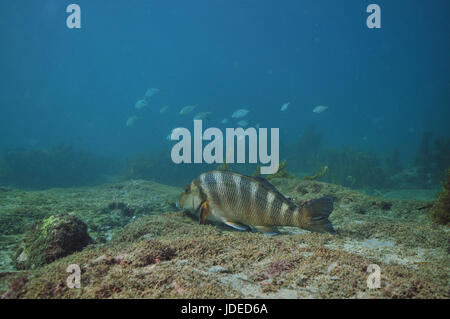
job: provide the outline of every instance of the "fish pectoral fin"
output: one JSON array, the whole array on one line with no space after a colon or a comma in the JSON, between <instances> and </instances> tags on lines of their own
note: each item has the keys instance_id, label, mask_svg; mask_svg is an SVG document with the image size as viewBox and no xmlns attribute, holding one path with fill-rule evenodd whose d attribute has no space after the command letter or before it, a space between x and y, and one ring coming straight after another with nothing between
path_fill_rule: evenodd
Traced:
<instances>
[{"instance_id":1,"label":"fish pectoral fin","mask_svg":"<svg viewBox=\"0 0 450 319\"><path fill-rule=\"evenodd\" d=\"M244 231L248 229L245 225L235 222L229 220L225 220L224 222L225 224L238 230Z\"/></svg>"},{"instance_id":2,"label":"fish pectoral fin","mask_svg":"<svg viewBox=\"0 0 450 319\"><path fill-rule=\"evenodd\" d=\"M209 215L211 211L210 208L209 204L207 200L206 200L200 205L199 210L200 210L199 217L199 224L205 224L207 216Z\"/></svg>"},{"instance_id":3,"label":"fish pectoral fin","mask_svg":"<svg viewBox=\"0 0 450 319\"><path fill-rule=\"evenodd\" d=\"M278 235L279 233L278 229L276 227L272 226L251 226L258 231L266 234L271 236Z\"/></svg>"}]
</instances>

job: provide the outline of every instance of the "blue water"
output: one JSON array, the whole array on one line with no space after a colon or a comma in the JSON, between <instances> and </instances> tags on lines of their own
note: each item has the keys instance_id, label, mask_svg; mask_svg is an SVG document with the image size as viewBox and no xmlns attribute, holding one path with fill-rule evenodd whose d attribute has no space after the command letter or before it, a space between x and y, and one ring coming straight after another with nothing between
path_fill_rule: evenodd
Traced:
<instances>
[{"instance_id":1,"label":"blue water","mask_svg":"<svg viewBox=\"0 0 450 319\"><path fill-rule=\"evenodd\" d=\"M165 139L173 127L180 126L192 128L192 117L198 111L212 111L211 120L204 125L224 127L219 121L230 116L235 109L245 108L251 111L246 118L252 126L259 122L262 127L280 127L280 143L294 143L307 126L314 125L329 146L347 145L384 155L397 146L404 161L411 162L424 131L432 131L433 136L450 137L450 61L449 56L450 2L415 0L404 1L318 0L301 1L295 0L188 0L169 1L119 0L16 0L0 2L0 150L20 148L46 149L60 142L70 143L76 148L118 158L125 158L144 152L169 152L174 143ZM367 29L365 22L367 5L374 2L381 6L382 29ZM78 30L66 28L66 5L76 3L81 6L82 28ZM154 97L146 110L136 110L133 105L153 86L163 91ZM182 117L178 113L182 106L198 103L197 111ZM124 124L132 114L140 117L134 127L128 127ZM311 112L316 105L325 105L330 108L319 115ZM291 102L287 112L280 112L281 104ZM171 106L163 115L158 112L163 105Z\"/></svg>"}]
</instances>

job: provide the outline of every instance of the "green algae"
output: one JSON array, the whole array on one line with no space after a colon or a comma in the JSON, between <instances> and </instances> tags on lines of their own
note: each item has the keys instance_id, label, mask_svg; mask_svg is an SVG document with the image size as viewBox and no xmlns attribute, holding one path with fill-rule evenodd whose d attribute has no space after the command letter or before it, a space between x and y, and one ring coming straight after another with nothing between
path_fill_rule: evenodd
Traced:
<instances>
[{"instance_id":1,"label":"green algae","mask_svg":"<svg viewBox=\"0 0 450 319\"><path fill-rule=\"evenodd\" d=\"M52 262L57 259L68 255L74 252L82 249L92 241L87 231L87 225L76 217L68 214L61 214L56 216L52 215L39 222L35 223L25 235L22 242L13 255L12 259L17 269L27 269L39 267Z\"/></svg>"},{"instance_id":2,"label":"green algae","mask_svg":"<svg viewBox=\"0 0 450 319\"><path fill-rule=\"evenodd\" d=\"M295 177L286 170L287 162L286 160L283 160L279 165L278 171L276 173L266 176L266 179L269 180L276 178L291 178Z\"/></svg>"},{"instance_id":3,"label":"green algae","mask_svg":"<svg viewBox=\"0 0 450 319\"><path fill-rule=\"evenodd\" d=\"M229 170L229 167L227 162L225 161L224 160L223 164L220 165L215 169L218 170L224 171Z\"/></svg>"},{"instance_id":4,"label":"green algae","mask_svg":"<svg viewBox=\"0 0 450 319\"><path fill-rule=\"evenodd\" d=\"M306 176L302 177L303 180L307 180L312 181L316 180L328 174L328 166L324 166L322 169L315 174L311 176Z\"/></svg>"},{"instance_id":5,"label":"green algae","mask_svg":"<svg viewBox=\"0 0 450 319\"><path fill-rule=\"evenodd\" d=\"M446 180L442 184L443 188L441 193L439 193L435 201L431 210L431 216L434 222L445 225L448 225L450 222L450 169L448 169L446 175Z\"/></svg>"},{"instance_id":6,"label":"green algae","mask_svg":"<svg viewBox=\"0 0 450 319\"><path fill-rule=\"evenodd\" d=\"M1 212L0 213L0 234L10 235L19 234L25 232L32 222L44 218L51 213L33 205L25 205L14 208L8 208Z\"/></svg>"}]
</instances>

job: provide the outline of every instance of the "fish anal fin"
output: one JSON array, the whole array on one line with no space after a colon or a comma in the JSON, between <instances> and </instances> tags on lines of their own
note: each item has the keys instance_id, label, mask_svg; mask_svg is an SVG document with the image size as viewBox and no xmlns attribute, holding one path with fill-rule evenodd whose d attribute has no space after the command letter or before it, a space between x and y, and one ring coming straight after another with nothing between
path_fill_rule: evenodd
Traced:
<instances>
[{"instance_id":1,"label":"fish anal fin","mask_svg":"<svg viewBox=\"0 0 450 319\"><path fill-rule=\"evenodd\" d=\"M244 231L248 229L247 228L245 225L235 222L229 220L225 220L224 222L225 224L238 230Z\"/></svg>"},{"instance_id":2,"label":"fish anal fin","mask_svg":"<svg viewBox=\"0 0 450 319\"><path fill-rule=\"evenodd\" d=\"M207 216L209 215L211 211L210 208L208 200L206 200L200 205L199 210L200 210L199 219L199 224L205 224Z\"/></svg>"},{"instance_id":3,"label":"fish anal fin","mask_svg":"<svg viewBox=\"0 0 450 319\"><path fill-rule=\"evenodd\" d=\"M279 232L277 228L273 226L251 226L258 231L266 234L271 236L279 234Z\"/></svg>"}]
</instances>

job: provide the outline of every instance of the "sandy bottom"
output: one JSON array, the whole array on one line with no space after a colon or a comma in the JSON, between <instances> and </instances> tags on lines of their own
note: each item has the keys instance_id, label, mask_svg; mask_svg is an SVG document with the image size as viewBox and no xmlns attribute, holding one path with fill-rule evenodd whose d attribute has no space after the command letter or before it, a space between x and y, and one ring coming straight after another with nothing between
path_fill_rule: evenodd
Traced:
<instances>
[{"instance_id":1,"label":"sandy bottom","mask_svg":"<svg viewBox=\"0 0 450 319\"><path fill-rule=\"evenodd\" d=\"M287 179L272 181L282 193L298 201L331 195L335 202L335 209L330 218L337 231L336 235L311 233L297 228L281 227L281 235L271 237L258 233L236 231L225 226L213 224L198 225L195 217L175 209L174 203L181 189L146 181L131 181L88 188L66 189L27 192L3 188L0 194L0 225L11 225L3 228L0 237L0 293L3 298L449 298L449 228L433 224L428 217L429 201L395 199L399 192L386 197L373 197L335 185ZM9 256L32 220L67 211L81 218L89 227L90 235L98 241L78 252L43 267L27 271L14 270ZM81 288L68 288L66 281L70 273L65 271L70 264L79 264L81 271ZM124 203L128 208L126 214L110 203Z\"/></svg>"}]
</instances>

